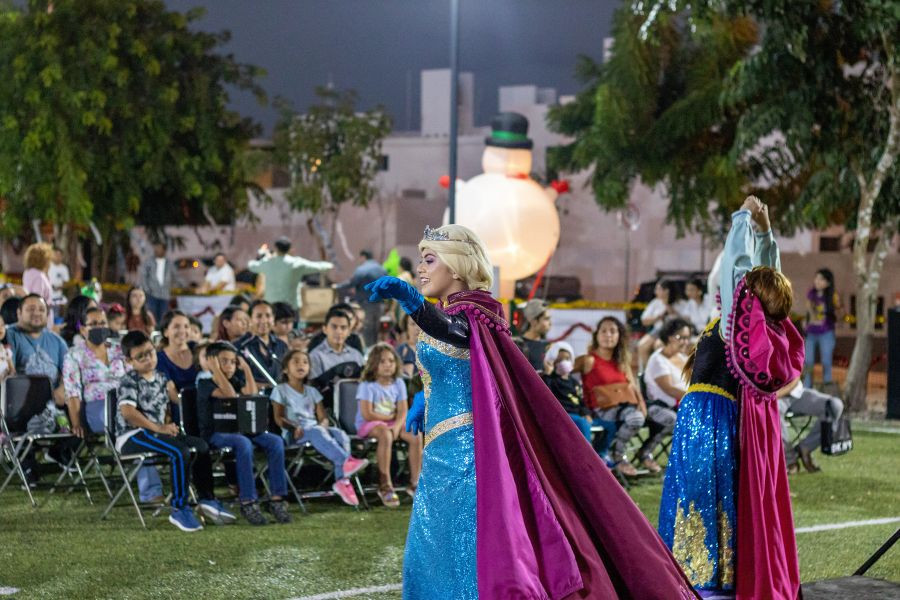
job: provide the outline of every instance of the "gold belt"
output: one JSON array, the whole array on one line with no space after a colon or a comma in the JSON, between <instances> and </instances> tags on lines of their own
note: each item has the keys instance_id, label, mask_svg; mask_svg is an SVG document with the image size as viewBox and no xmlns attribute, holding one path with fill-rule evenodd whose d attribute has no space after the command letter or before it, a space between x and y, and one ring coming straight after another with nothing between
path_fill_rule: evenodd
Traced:
<instances>
[{"instance_id":1,"label":"gold belt","mask_svg":"<svg viewBox=\"0 0 900 600\"><path fill-rule=\"evenodd\" d=\"M425 435L424 444L426 446L439 436L452 430L473 423L473 412L466 412L444 420L438 423Z\"/></svg>"}]
</instances>

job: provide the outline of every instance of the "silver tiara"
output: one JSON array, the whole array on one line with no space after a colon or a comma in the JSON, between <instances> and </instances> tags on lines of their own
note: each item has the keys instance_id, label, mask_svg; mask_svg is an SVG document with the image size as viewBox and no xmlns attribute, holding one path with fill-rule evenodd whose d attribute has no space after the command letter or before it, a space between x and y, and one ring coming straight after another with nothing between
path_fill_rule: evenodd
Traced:
<instances>
[{"instance_id":1,"label":"silver tiara","mask_svg":"<svg viewBox=\"0 0 900 600\"><path fill-rule=\"evenodd\" d=\"M424 232L424 240L431 241L450 241L449 234L445 232L441 232L436 229L431 228L430 226L426 226Z\"/></svg>"}]
</instances>

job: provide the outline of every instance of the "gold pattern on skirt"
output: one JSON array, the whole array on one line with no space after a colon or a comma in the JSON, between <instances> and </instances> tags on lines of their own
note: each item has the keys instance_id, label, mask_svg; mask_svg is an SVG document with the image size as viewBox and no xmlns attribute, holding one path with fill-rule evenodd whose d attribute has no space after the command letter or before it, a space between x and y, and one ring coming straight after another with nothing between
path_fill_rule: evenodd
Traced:
<instances>
[{"instance_id":1,"label":"gold pattern on skirt","mask_svg":"<svg viewBox=\"0 0 900 600\"><path fill-rule=\"evenodd\" d=\"M718 547L719 555L718 559L719 567L719 584L724 587L729 587L734 585L734 551L731 546L732 534L733 530L727 512L723 510L720 502L718 509Z\"/></svg>"},{"instance_id":2,"label":"gold pattern on skirt","mask_svg":"<svg viewBox=\"0 0 900 600\"><path fill-rule=\"evenodd\" d=\"M435 439L441 435L454 429L468 425L473 423L473 412L466 412L444 420L438 423L425 435L424 444L425 447Z\"/></svg>"},{"instance_id":3,"label":"gold pattern on skirt","mask_svg":"<svg viewBox=\"0 0 900 600\"><path fill-rule=\"evenodd\" d=\"M421 331L418 338L419 341L428 345L434 348L439 352L450 357L466 360L470 360L470 351L466 348L459 348L448 343L436 339L429 335L423 331Z\"/></svg>"},{"instance_id":4,"label":"gold pattern on skirt","mask_svg":"<svg viewBox=\"0 0 900 600\"><path fill-rule=\"evenodd\" d=\"M707 531L700 512L695 509L694 502L690 503L686 513L679 499L676 514L672 553L694 587L706 584L712 579L714 571L714 565L705 543Z\"/></svg>"}]
</instances>

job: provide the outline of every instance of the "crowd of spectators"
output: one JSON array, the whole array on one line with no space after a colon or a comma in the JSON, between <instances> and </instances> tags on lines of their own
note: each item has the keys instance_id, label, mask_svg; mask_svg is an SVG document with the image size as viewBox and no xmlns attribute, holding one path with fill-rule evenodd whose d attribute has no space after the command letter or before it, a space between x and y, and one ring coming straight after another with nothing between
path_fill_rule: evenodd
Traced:
<instances>
[{"instance_id":1,"label":"crowd of spectators","mask_svg":"<svg viewBox=\"0 0 900 600\"><path fill-rule=\"evenodd\" d=\"M186 532L202 528L189 503L189 486L196 488L197 511L214 523L232 523L237 517L215 495L211 451L231 451L224 475L242 518L255 525L290 521L285 449L310 444L333 468L333 491L348 505L360 504L350 478L370 466L367 457L351 455L351 436L372 440L378 499L387 507L399 506L392 465L395 441L404 444L408 466L406 493L413 497L422 462L422 438L404 430L409 399L423 388L415 354L419 327L396 307L369 303L362 286L386 273L367 250L352 278L338 288L338 297L319 324L300 321L302 277L332 269L332 263L311 261L290 255L290 242L282 238L248 265L264 288L255 299L236 293L205 333L197 317L174 308L172 289L178 281L164 244L154 245L154 255L140 267L140 284L129 288L120 303L102 303L102 292L77 294L66 300L63 291L70 274L60 253L45 243L27 248L22 284L0 285L0 381L17 373L48 377L53 391L44 411L26 424L30 433L71 432L48 451L49 460L69 464L81 438L104 431L104 403L111 390L117 390L117 448L124 452L152 451L169 457L170 522ZM658 449L674 428L678 406L688 387L682 372L694 340L705 331L712 311L699 280L687 283L685 300L675 299L672 285L662 280L641 319L648 332L635 344L622 321L607 315L595 325L589 346L581 354L565 341L548 342L553 320L549 304L539 299L524 304L522 334L515 340L587 441L624 478L638 475L637 466L658 474ZM273 431L250 436L216 431L212 416L214 399L263 394L271 400ZM822 420L836 420L843 408L838 398L820 393L799 381L778 396L781 413L807 414ZM839 305L827 274L820 273L809 296L817 345L827 347ZM342 427L332 416L336 382L357 379L355 428ZM236 290L237 276L221 252L205 277L202 291L223 293ZM794 473L801 463L810 471L819 470L811 456L819 441L817 427L795 447L785 441L786 462ZM164 499L162 482L156 467L143 467L136 476L140 500L158 504ZM199 431L189 437L179 426L180 397L194 393ZM260 502L254 450L266 455L267 496ZM39 479L39 466L33 453L22 461L29 482ZM402 259L400 276L414 283L411 260ZM633 345L639 354L636 372L632 360Z\"/></svg>"}]
</instances>

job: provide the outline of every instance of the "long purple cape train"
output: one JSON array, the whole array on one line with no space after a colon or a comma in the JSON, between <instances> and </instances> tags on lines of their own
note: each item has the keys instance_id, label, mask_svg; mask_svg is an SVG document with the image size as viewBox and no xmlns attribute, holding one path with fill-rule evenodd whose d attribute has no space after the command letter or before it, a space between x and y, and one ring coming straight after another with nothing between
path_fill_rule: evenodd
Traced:
<instances>
[{"instance_id":1,"label":"long purple cape train","mask_svg":"<svg viewBox=\"0 0 900 600\"><path fill-rule=\"evenodd\" d=\"M479 597L494 600L519 599L632 598L638 600L667 600L697 598L688 581L660 537L605 466L509 336L501 305L484 291L469 291L451 295L445 310L450 313L466 312L471 328L471 359L477 500L477 572Z\"/></svg>"}]
</instances>

